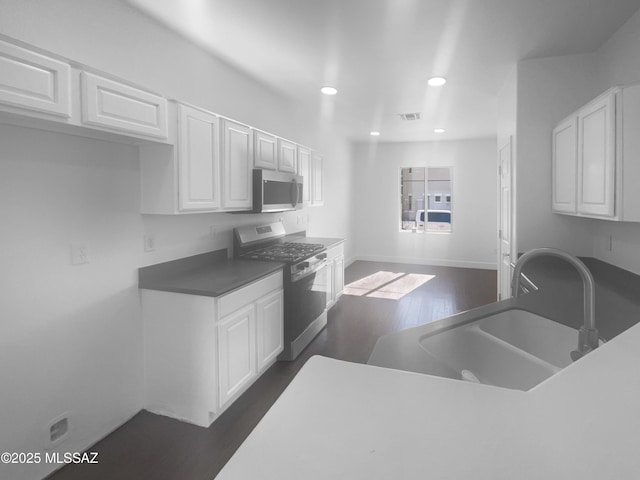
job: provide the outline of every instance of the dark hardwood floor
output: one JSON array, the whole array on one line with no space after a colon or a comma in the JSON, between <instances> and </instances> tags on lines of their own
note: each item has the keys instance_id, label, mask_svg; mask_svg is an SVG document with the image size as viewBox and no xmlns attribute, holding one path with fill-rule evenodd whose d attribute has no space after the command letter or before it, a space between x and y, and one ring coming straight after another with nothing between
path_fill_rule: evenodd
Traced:
<instances>
[{"instance_id":1,"label":"dark hardwood floor","mask_svg":"<svg viewBox=\"0 0 640 480\"><path fill-rule=\"evenodd\" d=\"M294 362L277 362L260 378L209 428L202 428L144 411L88 450L98 453L98 464L69 465L49 476L50 480L117 480L142 479L167 480L212 480L276 400L308 358L314 355L321 355L353 362L366 363L377 340L382 335L428 322L495 301L496 297L496 271L371 262L355 262L345 271L345 284L350 283L381 271L435 276L398 300L367 296L343 295L338 303L329 311L327 328L323 330ZM386 287L372 291L379 293Z\"/></svg>"}]
</instances>

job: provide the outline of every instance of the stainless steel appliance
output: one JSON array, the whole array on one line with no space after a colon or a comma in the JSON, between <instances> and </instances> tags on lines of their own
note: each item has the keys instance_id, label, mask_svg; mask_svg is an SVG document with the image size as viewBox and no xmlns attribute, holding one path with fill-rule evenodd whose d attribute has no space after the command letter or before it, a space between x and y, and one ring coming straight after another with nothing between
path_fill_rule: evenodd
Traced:
<instances>
[{"instance_id":1,"label":"stainless steel appliance","mask_svg":"<svg viewBox=\"0 0 640 480\"><path fill-rule=\"evenodd\" d=\"M284 284L284 349L278 360L294 360L322 329L326 325L327 319L326 307L328 279L326 249L322 244L307 243L302 237L299 241L286 242L284 227L280 222L264 225L234 228L234 257L264 261L276 261L285 263L283 280Z\"/></svg>"},{"instance_id":2,"label":"stainless steel appliance","mask_svg":"<svg viewBox=\"0 0 640 480\"><path fill-rule=\"evenodd\" d=\"M303 207L303 177L293 174L291 174L259 169L253 169L253 212L276 212L299 209Z\"/></svg>"}]
</instances>

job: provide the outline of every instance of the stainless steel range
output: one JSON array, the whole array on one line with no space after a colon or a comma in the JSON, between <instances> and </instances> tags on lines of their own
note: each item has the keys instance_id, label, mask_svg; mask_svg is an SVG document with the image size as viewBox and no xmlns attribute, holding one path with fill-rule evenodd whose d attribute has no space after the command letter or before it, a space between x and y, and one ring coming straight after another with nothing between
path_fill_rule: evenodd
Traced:
<instances>
[{"instance_id":1,"label":"stainless steel range","mask_svg":"<svg viewBox=\"0 0 640 480\"><path fill-rule=\"evenodd\" d=\"M321 244L308 243L302 238L298 241L285 242L284 238L286 234L282 223L278 222L270 224L238 228L234 229L234 257L264 261L276 261L285 263L284 276L284 349L278 360L294 360L322 329L327 323L327 288L328 282L327 271L326 248Z\"/></svg>"}]
</instances>

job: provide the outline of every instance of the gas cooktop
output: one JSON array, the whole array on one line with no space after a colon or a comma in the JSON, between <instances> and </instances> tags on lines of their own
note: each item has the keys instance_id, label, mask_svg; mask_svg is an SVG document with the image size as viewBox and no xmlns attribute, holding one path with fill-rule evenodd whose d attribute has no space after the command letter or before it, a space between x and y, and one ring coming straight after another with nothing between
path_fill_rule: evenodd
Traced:
<instances>
[{"instance_id":1,"label":"gas cooktop","mask_svg":"<svg viewBox=\"0 0 640 480\"><path fill-rule=\"evenodd\" d=\"M263 248L259 248L241 255L241 258L263 260L280 261L290 263L294 263L305 259L326 249L323 244L316 244L289 242L284 242L271 245Z\"/></svg>"}]
</instances>

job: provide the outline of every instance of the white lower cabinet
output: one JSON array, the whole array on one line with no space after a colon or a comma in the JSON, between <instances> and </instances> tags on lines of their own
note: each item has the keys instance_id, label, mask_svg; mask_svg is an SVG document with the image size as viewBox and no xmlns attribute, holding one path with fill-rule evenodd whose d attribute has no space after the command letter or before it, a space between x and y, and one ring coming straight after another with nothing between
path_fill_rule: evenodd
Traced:
<instances>
[{"instance_id":1,"label":"white lower cabinet","mask_svg":"<svg viewBox=\"0 0 640 480\"><path fill-rule=\"evenodd\" d=\"M152 412L207 427L230 405L273 363L283 348L283 307L282 272L277 272L221 297L211 297L141 289L144 330L145 382L145 408Z\"/></svg>"},{"instance_id":2,"label":"white lower cabinet","mask_svg":"<svg viewBox=\"0 0 640 480\"><path fill-rule=\"evenodd\" d=\"M283 324L283 290L278 290L262 298L256 302L257 347L257 359L258 373L262 372L271 365L276 358L283 350L283 341L284 337Z\"/></svg>"},{"instance_id":3,"label":"white lower cabinet","mask_svg":"<svg viewBox=\"0 0 640 480\"><path fill-rule=\"evenodd\" d=\"M218 346L220 398L220 405L224 405L236 394L250 384L256 375L257 368L256 361L257 352L256 339L256 315L255 306L251 304L239 310L220 320L217 326L218 334Z\"/></svg>"},{"instance_id":4,"label":"white lower cabinet","mask_svg":"<svg viewBox=\"0 0 640 480\"><path fill-rule=\"evenodd\" d=\"M327 249L328 273L327 308L332 307L343 293L344 289L344 247L343 242L337 245Z\"/></svg>"}]
</instances>

